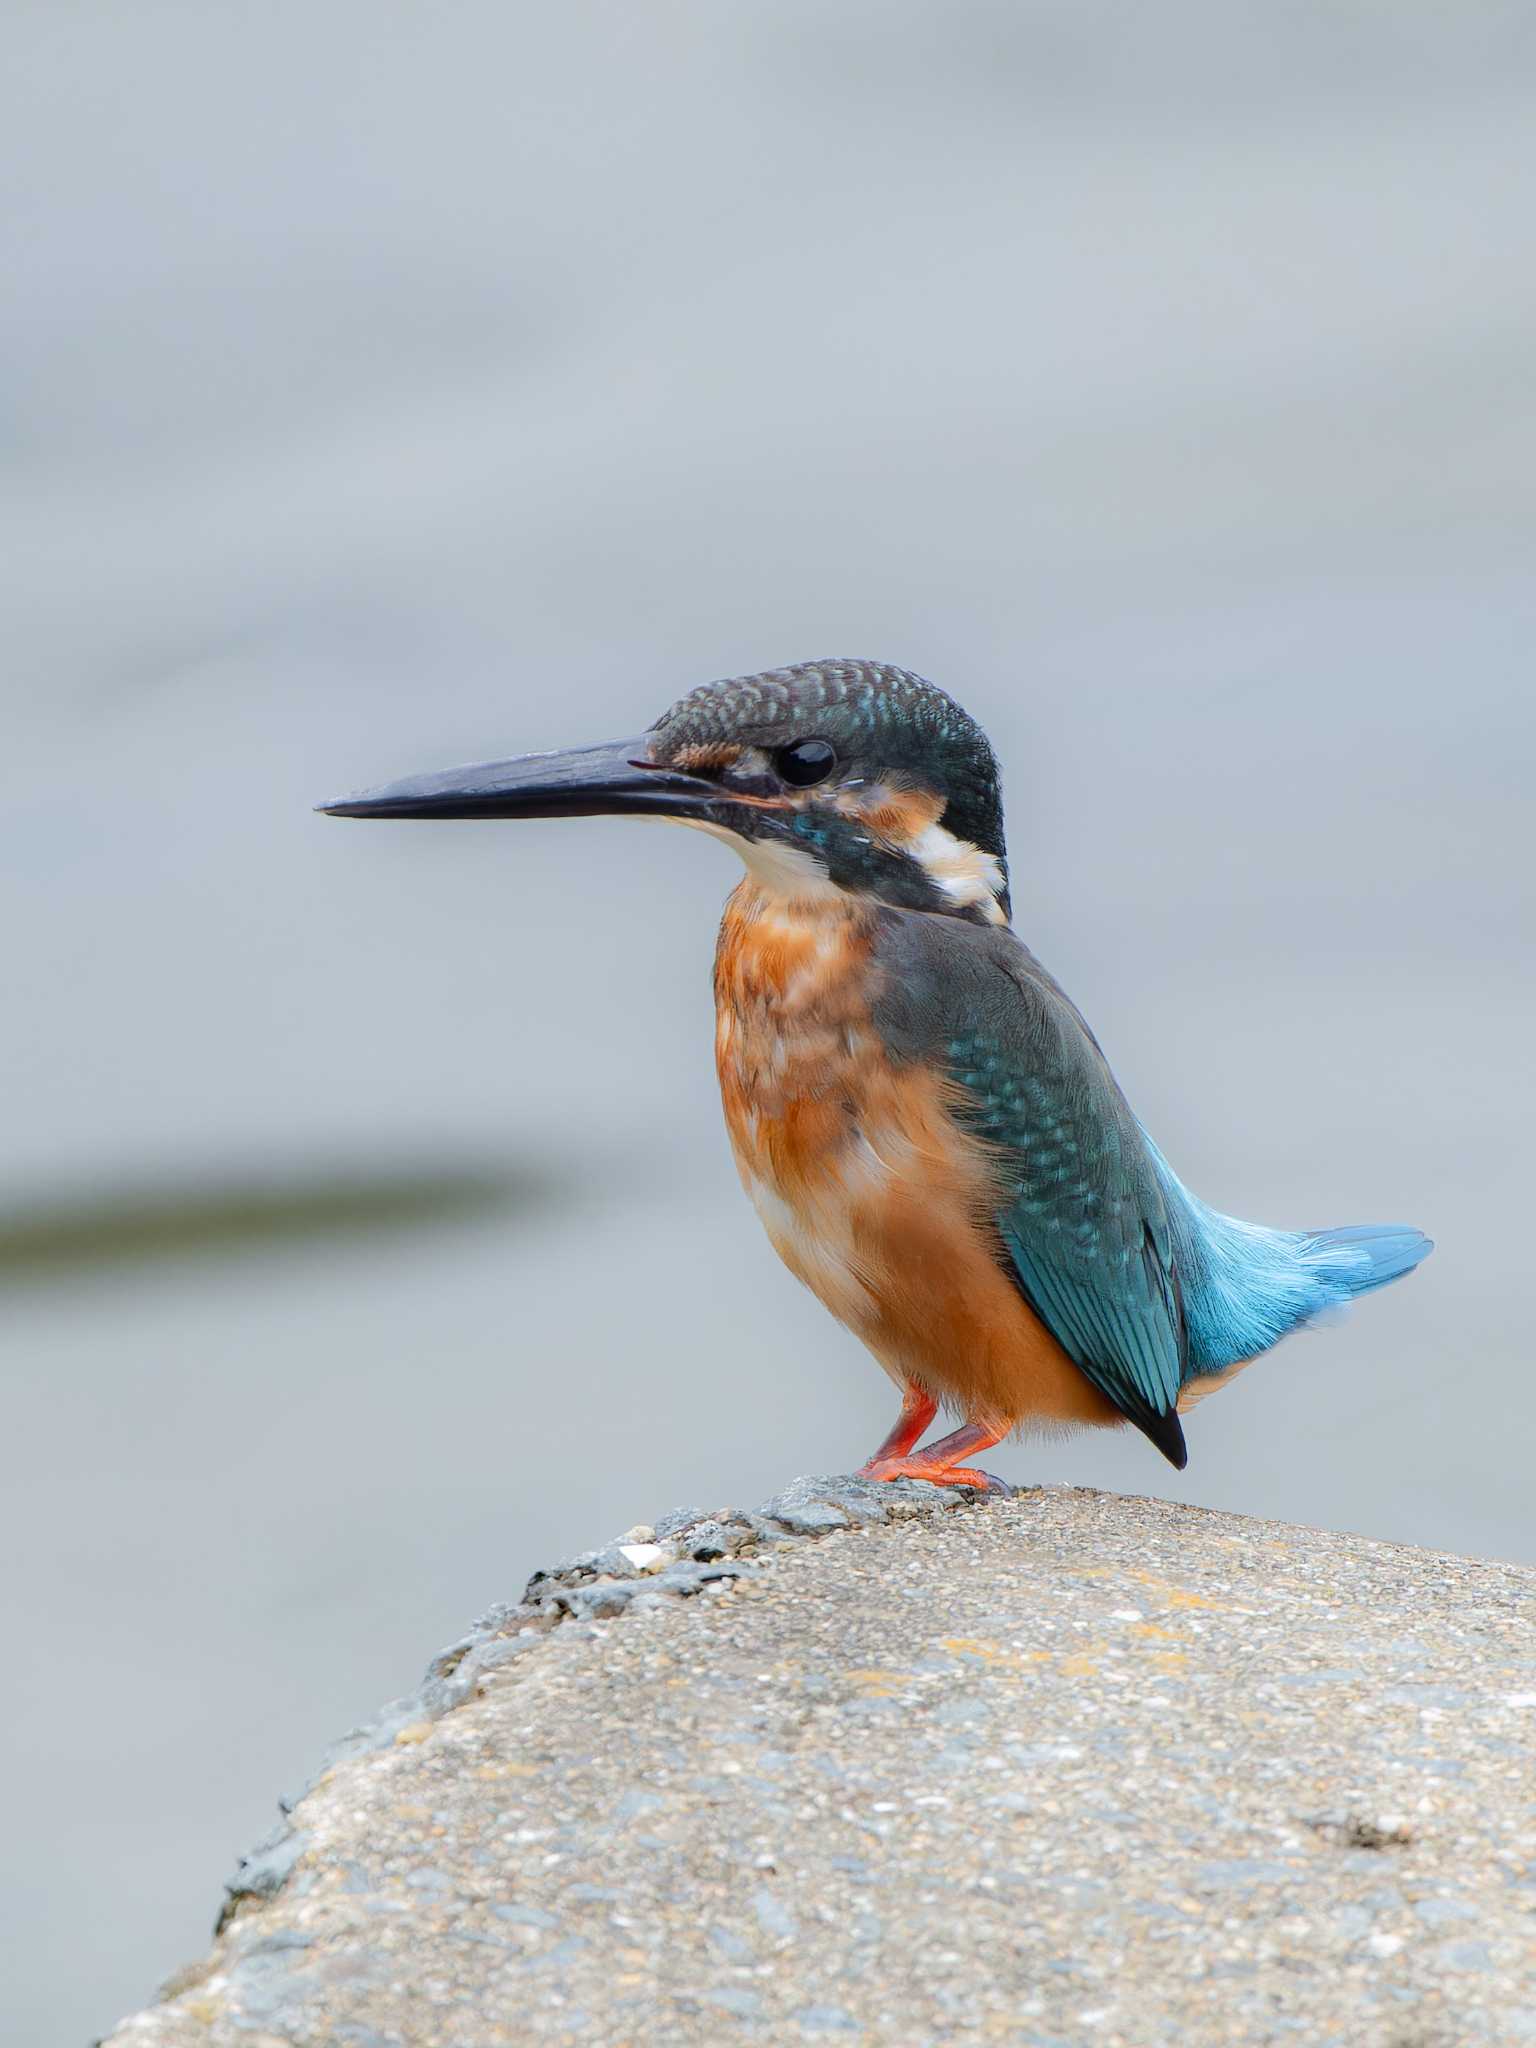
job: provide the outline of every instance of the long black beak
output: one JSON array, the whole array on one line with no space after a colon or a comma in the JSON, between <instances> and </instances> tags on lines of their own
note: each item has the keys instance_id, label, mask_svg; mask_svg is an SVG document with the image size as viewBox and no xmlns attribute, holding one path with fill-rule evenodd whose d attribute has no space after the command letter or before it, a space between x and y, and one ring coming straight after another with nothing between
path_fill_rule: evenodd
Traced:
<instances>
[{"instance_id":1,"label":"long black beak","mask_svg":"<svg viewBox=\"0 0 1536 2048\"><path fill-rule=\"evenodd\" d=\"M403 780L379 789L316 807L328 815L344 817L465 819L633 814L685 817L704 812L721 793L716 785L661 764L648 765L646 740L641 739L525 756Z\"/></svg>"}]
</instances>

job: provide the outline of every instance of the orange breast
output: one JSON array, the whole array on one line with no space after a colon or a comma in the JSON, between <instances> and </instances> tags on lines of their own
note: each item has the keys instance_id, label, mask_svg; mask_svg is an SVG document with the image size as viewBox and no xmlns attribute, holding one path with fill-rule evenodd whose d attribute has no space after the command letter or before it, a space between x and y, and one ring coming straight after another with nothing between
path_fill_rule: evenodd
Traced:
<instances>
[{"instance_id":1,"label":"orange breast","mask_svg":"<svg viewBox=\"0 0 1536 2048\"><path fill-rule=\"evenodd\" d=\"M786 903L748 882L737 888L726 909L716 959L717 1062L727 1125L743 1182L785 1264L865 1343L895 1380L915 1379L970 1418L1009 1426L1028 1417L1082 1423L1121 1419L1032 1315L1005 1269L995 1228L996 1181L987 1152L956 1122L952 1086L933 1069L890 1061L870 1020L873 920L854 904Z\"/></svg>"}]
</instances>

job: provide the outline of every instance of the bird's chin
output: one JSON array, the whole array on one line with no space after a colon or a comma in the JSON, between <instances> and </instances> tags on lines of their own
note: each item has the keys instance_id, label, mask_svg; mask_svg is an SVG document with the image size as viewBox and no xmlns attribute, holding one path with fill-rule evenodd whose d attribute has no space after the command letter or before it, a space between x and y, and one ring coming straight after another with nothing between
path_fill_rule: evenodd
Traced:
<instances>
[{"instance_id":1,"label":"bird's chin","mask_svg":"<svg viewBox=\"0 0 1536 2048\"><path fill-rule=\"evenodd\" d=\"M737 829L719 819L701 816L679 816L670 821L704 832L730 846L739 856L751 878L771 897L798 902L847 903L847 893L833 881L826 866L806 849L791 845L777 835L754 836Z\"/></svg>"}]
</instances>

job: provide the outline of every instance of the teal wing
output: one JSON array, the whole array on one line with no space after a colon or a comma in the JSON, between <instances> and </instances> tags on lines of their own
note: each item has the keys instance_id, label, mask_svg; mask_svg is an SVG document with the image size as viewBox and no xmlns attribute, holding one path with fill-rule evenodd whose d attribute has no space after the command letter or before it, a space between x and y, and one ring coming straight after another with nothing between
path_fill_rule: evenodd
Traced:
<instances>
[{"instance_id":1,"label":"teal wing","mask_svg":"<svg viewBox=\"0 0 1536 2048\"><path fill-rule=\"evenodd\" d=\"M944 1067L963 1091L965 1122L994 1149L1001 1167L1002 1203L995 1221L1015 1281L1033 1310L1085 1375L1181 1469L1187 1456L1176 1404L1189 1362L1188 1337L1165 1194L1143 1135L1086 1023L1059 987L1010 932L978 928L955 919L894 914L882 930L876 1022L893 1056Z\"/></svg>"}]
</instances>

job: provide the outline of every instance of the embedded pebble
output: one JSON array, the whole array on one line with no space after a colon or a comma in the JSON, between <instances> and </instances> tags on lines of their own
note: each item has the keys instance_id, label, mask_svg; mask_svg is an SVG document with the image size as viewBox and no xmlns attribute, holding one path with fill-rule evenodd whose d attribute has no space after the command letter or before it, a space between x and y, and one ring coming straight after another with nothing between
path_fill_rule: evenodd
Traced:
<instances>
[{"instance_id":1,"label":"embedded pebble","mask_svg":"<svg viewBox=\"0 0 1536 2048\"><path fill-rule=\"evenodd\" d=\"M620 1554L636 1571L646 1574L656 1571L674 1555L668 1547L651 1540L645 1541L621 1542L618 1546Z\"/></svg>"}]
</instances>

